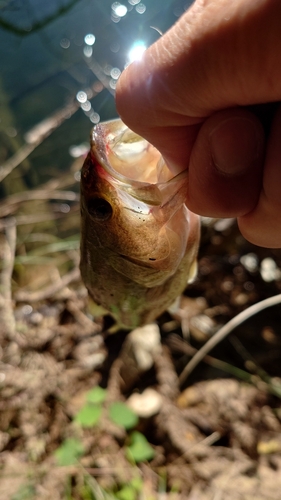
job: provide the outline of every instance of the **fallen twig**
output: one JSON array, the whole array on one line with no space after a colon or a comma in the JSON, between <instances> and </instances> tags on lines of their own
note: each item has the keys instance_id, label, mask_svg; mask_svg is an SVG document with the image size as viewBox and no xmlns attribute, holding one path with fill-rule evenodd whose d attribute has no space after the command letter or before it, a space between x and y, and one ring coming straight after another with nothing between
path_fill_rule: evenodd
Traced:
<instances>
[{"instance_id":1,"label":"fallen twig","mask_svg":"<svg viewBox=\"0 0 281 500\"><path fill-rule=\"evenodd\" d=\"M213 357L209 355L207 355L201 360L205 363L215 368L235 376L243 380L248 382L252 380L252 375L245 371L230 364L226 362ZM197 353L198 353L198 349L194 348L190 344L183 340L177 335L170 335L168 338L168 343L171 349L179 351L184 353L192 357Z\"/></svg>"},{"instance_id":2,"label":"fallen twig","mask_svg":"<svg viewBox=\"0 0 281 500\"><path fill-rule=\"evenodd\" d=\"M16 226L23 225L33 224L43 222L64 218L73 215L73 213L78 212L79 206L77 203L77 207L73 206L70 211L66 213L62 212L55 213L45 212L41 214L31 214L15 216L14 219ZM7 224L7 219L3 218L4 219L0 219L0 231L6 228Z\"/></svg>"},{"instance_id":3,"label":"fallen twig","mask_svg":"<svg viewBox=\"0 0 281 500\"><path fill-rule=\"evenodd\" d=\"M281 294L279 294L261 301L249 307L230 320L228 323L218 330L214 336L210 338L207 342L193 357L186 366L179 377L180 384L183 384L187 378L195 368L215 346L230 334L234 329L240 325L245 321L251 317L264 309L268 308L281 303Z\"/></svg>"},{"instance_id":4,"label":"fallen twig","mask_svg":"<svg viewBox=\"0 0 281 500\"><path fill-rule=\"evenodd\" d=\"M48 200L53 199L69 201L79 201L79 194L72 191L46 190L48 189L40 189L36 190L32 190L26 191L12 195L3 201L0 205L0 217L5 217L16 211L17 205L25 201L42 200Z\"/></svg>"},{"instance_id":5,"label":"fallen twig","mask_svg":"<svg viewBox=\"0 0 281 500\"><path fill-rule=\"evenodd\" d=\"M28 303L40 301L45 300L51 297L67 286L72 282L80 280L80 272L79 268L74 268L73 270L66 274L59 280L44 289L39 291L33 292L18 291L15 295L15 299L19 302L28 302Z\"/></svg>"},{"instance_id":6,"label":"fallen twig","mask_svg":"<svg viewBox=\"0 0 281 500\"><path fill-rule=\"evenodd\" d=\"M33 152L33 150L37 147L55 130L68 118L74 114L80 107L79 102L75 101L56 112L50 117L41 122L28 133L29 141L25 144L13 155L5 162L0 167L0 182L8 175Z\"/></svg>"},{"instance_id":7,"label":"fallen twig","mask_svg":"<svg viewBox=\"0 0 281 500\"><path fill-rule=\"evenodd\" d=\"M2 270L0 276L0 293L1 327L3 334L12 340L16 332L15 327L15 321L13 312L12 301L11 282L14 263L16 244L16 225L14 219L12 217L6 221L5 234L2 249Z\"/></svg>"}]
</instances>

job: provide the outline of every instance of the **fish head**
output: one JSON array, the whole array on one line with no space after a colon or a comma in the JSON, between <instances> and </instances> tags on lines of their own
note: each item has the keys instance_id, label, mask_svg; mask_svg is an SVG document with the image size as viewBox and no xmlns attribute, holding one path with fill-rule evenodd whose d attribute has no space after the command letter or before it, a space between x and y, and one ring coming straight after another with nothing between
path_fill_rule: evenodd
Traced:
<instances>
[{"instance_id":1,"label":"fish head","mask_svg":"<svg viewBox=\"0 0 281 500\"><path fill-rule=\"evenodd\" d=\"M134 279L138 283L152 286L164 280L174 272L185 251L188 230L187 225L188 212L184 204L184 190L186 183L186 174L181 174L175 178L164 163L160 153L151 144L128 129L119 119L98 126L93 131L90 152L83 166L81 177L81 205L82 217L86 217L89 226L88 237L95 241L96 248L107 253L111 265Z\"/></svg>"}]
</instances>

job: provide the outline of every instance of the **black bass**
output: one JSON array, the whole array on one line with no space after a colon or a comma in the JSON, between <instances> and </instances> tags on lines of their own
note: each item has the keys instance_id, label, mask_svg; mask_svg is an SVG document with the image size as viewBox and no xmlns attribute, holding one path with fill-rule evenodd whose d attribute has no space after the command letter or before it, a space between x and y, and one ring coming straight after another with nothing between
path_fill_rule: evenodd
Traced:
<instances>
[{"instance_id":1,"label":"black bass","mask_svg":"<svg viewBox=\"0 0 281 500\"><path fill-rule=\"evenodd\" d=\"M119 119L98 124L93 130L91 138L91 149L84 163L81 174L81 260L80 267L83 280L94 302L104 307L114 318L120 328L133 328L153 321L173 303L196 274L196 262L200 233L199 217L188 210L185 204L187 173L183 172L175 176L171 173L158 150L144 139L133 132Z\"/></svg>"}]
</instances>

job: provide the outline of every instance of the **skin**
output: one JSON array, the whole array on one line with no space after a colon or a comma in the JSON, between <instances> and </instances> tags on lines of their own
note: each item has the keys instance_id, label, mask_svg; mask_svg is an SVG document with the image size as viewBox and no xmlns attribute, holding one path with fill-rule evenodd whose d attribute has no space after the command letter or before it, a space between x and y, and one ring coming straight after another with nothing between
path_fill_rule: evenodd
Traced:
<instances>
[{"instance_id":1,"label":"skin","mask_svg":"<svg viewBox=\"0 0 281 500\"><path fill-rule=\"evenodd\" d=\"M236 217L242 234L251 242L261 246L276 248L281 247L281 110L279 102L281 98L281 0L197 0L170 30L145 52L141 61L134 62L124 71L119 80L116 95L117 109L123 121L130 127L157 147L175 174L188 168L189 178L186 201L189 210L202 215L216 217ZM266 108L263 103L276 103Z\"/></svg>"}]
</instances>

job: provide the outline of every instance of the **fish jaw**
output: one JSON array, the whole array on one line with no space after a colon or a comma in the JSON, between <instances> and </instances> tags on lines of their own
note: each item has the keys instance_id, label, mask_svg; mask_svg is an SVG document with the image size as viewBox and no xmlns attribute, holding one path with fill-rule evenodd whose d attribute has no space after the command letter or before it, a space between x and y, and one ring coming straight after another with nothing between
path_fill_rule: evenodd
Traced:
<instances>
[{"instance_id":1,"label":"fish jaw","mask_svg":"<svg viewBox=\"0 0 281 500\"><path fill-rule=\"evenodd\" d=\"M186 174L173 177L163 162L160 153L143 139L138 137L118 119L95 127L92 137L91 150L84 164L81 174L81 274L92 299L110 312L120 327L131 328L153 321L181 294L185 287L196 259L200 233L199 218L188 210L184 203L187 179ZM144 171L146 158L149 164L151 178L160 182L147 182L147 175L141 178L139 164ZM124 137L133 143L132 159L129 156L131 142L122 143ZM134 179L134 164L138 166ZM126 165L122 171L122 162Z\"/></svg>"}]
</instances>

